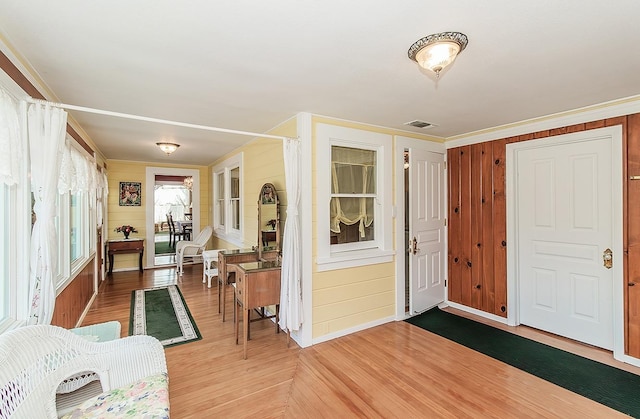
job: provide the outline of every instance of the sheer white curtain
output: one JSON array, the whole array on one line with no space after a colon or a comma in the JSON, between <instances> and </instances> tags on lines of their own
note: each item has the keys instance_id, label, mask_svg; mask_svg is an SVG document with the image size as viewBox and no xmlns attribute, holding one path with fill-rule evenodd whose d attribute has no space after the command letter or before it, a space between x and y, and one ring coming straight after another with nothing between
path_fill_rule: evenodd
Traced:
<instances>
[{"instance_id":1,"label":"sheer white curtain","mask_svg":"<svg viewBox=\"0 0 640 419\"><path fill-rule=\"evenodd\" d=\"M18 105L9 94L0 88L0 151L0 181L10 186L18 183L20 167L23 161L21 147L18 113Z\"/></svg>"},{"instance_id":2,"label":"sheer white curtain","mask_svg":"<svg viewBox=\"0 0 640 419\"><path fill-rule=\"evenodd\" d=\"M73 194L80 192L86 192L93 195L95 200L96 181L95 166L93 158L82 152L72 145L73 140L69 137L66 141L65 145L63 149L59 172L58 189L59 193L63 194L69 191Z\"/></svg>"},{"instance_id":3,"label":"sheer white curtain","mask_svg":"<svg viewBox=\"0 0 640 419\"><path fill-rule=\"evenodd\" d=\"M279 326L287 332L298 331L303 320L301 279L302 280L300 224L298 211L300 200L300 181L301 165L300 139L285 139L283 143L285 177L288 205L283 237L281 279L280 314Z\"/></svg>"},{"instance_id":4,"label":"sheer white curtain","mask_svg":"<svg viewBox=\"0 0 640 419\"><path fill-rule=\"evenodd\" d=\"M50 324L55 303L55 277L57 270L57 243L54 219L56 213L55 206L60 164L64 147L67 115L64 110L47 105L31 104L28 111L28 131L31 165L31 179L36 219L32 229L30 262L29 295L31 304L29 323L34 324Z\"/></svg>"},{"instance_id":5,"label":"sheer white curtain","mask_svg":"<svg viewBox=\"0 0 640 419\"><path fill-rule=\"evenodd\" d=\"M331 167L332 173L332 194L354 194L362 195L375 193L375 168L376 152L372 150L358 149L337 146L333 146ZM374 222L374 199L370 197L353 197L343 196L341 197L332 197L330 203L330 230L335 233L340 233L340 223L347 225L359 224L360 237L365 237L365 227L369 227Z\"/></svg>"}]
</instances>

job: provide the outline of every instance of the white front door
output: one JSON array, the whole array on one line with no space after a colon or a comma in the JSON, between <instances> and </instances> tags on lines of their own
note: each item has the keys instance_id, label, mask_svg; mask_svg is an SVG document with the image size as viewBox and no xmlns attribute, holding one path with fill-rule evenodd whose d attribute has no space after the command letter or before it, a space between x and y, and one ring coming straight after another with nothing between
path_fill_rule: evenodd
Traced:
<instances>
[{"instance_id":1,"label":"white front door","mask_svg":"<svg viewBox=\"0 0 640 419\"><path fill-rule=\"evenodd\" d=\"M415 314L431 308L444 301L445 295L445 231L444 154L417 149L411 149L409 154L410 172L409 192L410 224L409 236L412 249L409 253L410 283L410 313Z\"/></svg>"},{"instance_id":2,"label":"white front door","mask_svg":"<svg viewBox=\"0 0 640 419\"><path fill-rule=\"evenodd\" d=\"M605 137L589 137L588 131L581 141L557 144L548 141L539 147L518 150L515 155L517 172L515 176L517 245L517 273L520 323L603 348L613 349L613 270L603 267L603 251L613 249L614 235L612 207L615 197L612 192L612 139ZM623 255L614 255L620 264Z\"/></svg>"}]
</instances>

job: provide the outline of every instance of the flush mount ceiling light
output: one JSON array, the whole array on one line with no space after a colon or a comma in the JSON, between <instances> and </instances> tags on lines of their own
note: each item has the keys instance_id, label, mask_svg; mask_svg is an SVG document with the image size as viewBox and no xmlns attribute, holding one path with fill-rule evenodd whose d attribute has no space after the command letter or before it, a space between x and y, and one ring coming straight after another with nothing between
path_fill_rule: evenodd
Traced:
<instances>
[{"instance_id":1,"label":"flush mount ceiling light","mask_svg":"<svg viewBox=\"0 0 640 419\"><path fill-rule=\"evenodd\" d=\"M156 145L164 152L168 155L169 155L175 151L179 146L179 144L172 143L166 142L157 142Z\"/></svg>"},{"instance_id":2,"label":"flush mount ceiling light","mask_svg":"<svg viewBox=\"0 0 640 419\"><path fill-rule=\"evenodd\" d=\"M453 62L458 54L464 50L468 43L468 39L466 35L458 32L441 32L443 33L432 34L418 40L409 48L408 53L409 58L417 62L423 68L432 71L438 79L441 71Z\"/></svg>"}]
</instances>

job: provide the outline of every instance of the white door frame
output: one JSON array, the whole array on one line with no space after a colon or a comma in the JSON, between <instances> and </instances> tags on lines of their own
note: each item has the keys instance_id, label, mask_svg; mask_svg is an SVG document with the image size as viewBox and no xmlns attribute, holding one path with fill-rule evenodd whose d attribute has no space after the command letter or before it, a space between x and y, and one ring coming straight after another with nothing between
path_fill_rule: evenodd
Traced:
<instances>
[{"instance_id":1,"label":"white door frame","mask_svg":"<svg viewBox=\"0 0 640 419\"><path fill-rule=\"evenodd\" d=\"M592 139L611 139L612 154L612 195L613 199L612 206L613 240L612 246L614 261L612 274L614 283L613 292L613 312L614 358L623 360L624 354L624 311L623 241L623 234L622 153L622 125L609 127L556 136L510 144L506 145L506 188L507 222L507 298L508 308L507 324L514 326L520 324L518 303L519 299L519 281L517 275L519 270L518 249L519 239L517 225L518 208L515 191L517 167L517 155L519 151L556 145L575 143Z\"/></svg>"},{"instance_id":2,"label":"white door frame","mask_svg":"<svg viewBox=\"0 0 640 419\"><path fill-rule=\"evenodd\" d=\"M444 143L422 140L401 136L395 136L394 154L395 192L395 204L392 210L392 215L395 220L395 242L396 254L395 275L396 279L395 306L395 320L403 320L409 317L405 311L405 266L407 254L406 252L407 246L404 235L404 215L405 211L404 198L404 176L403 157L405 149L418 149L443 154L446 162L446 148ZM448 259L447 250L447 229L445 228L444 258L445 264ZM448 209L447 198L447 176L445 175L444 184L445 195L444 202L444 207ZM446 268L444 272L445 279L449 276ZM446 286L445 293L442 300L446 299Z\"/></svg>"},{"instance_id":3,"label":"white door frame","mask_svg":"<svg viewBox=\"0 0 640 419\"><path fill-rule=\"evenodd\" d=\"M200 230L200 171L196 169L157 167L146 167L146 174L145 200L146 220L146 268L155 268L155 233L154 210L154 197L155 175L180 176L192 176L194 181L194 187L192 191L192 216L193 224L192 233L195 237Z\"/></svg>"}]
</instances>

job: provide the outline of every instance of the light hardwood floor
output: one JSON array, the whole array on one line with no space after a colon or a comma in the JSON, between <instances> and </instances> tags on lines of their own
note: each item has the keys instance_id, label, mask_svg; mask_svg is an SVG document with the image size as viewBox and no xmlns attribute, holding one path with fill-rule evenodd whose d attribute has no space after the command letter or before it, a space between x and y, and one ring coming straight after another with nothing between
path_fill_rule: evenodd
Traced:
<instances>
[{"instance_id":1,"label":"light hardwood floor","mask_svg":"<svg viewBox=\"0 0 640 419\"><path fill-rule=\"evenodd\" d=\"M201 265L186 266L184 276L178 280L175 268L147 270L141 276L136 272L116 272L103 283L98 296L84 320L85 325L111 320L121 321L123 337L128 331L131 290L177 283L203 336L202 340L166 349L170 383L171 418L348 418L355 417L378 418L490 417L509 418L583 418L625 417L620 413L545 381L404 322L394 322L302 349L293 342L287 349L285 333L275 334L273 324L267 321L252 322L247 361L242 359L242 345L235 345L231 294L227 294L227 321L223 323L219 314L216 287L209 289L201 283ZM638 369L613 361L610 353L521 327L511 331L638 373Z\"/></svg>"}]
</instances>

